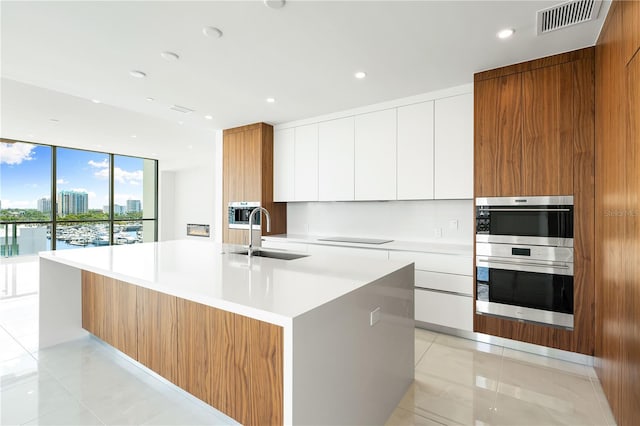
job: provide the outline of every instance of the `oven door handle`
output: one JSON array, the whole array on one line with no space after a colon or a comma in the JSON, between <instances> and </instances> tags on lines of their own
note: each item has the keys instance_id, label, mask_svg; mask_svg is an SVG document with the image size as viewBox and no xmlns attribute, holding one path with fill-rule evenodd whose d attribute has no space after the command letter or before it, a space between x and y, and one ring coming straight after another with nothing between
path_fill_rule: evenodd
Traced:
<instances>
[{"instance_id":1,"label":"oven door handle","mask_svg":"<svg viewBox=\"0 0 640 426\"><path fill-rule=\"evenodd\" d=\"M489 207L482 210L490 211L505 212L568 212L571 210L567 208L542 208L538 209L534 208L493 208Z\"/></svg>"},{"instance_id":2,"label":"oven door handle","mask_svg":"<svg viewBox=\"0 0 640 426\"><path fill-rule=\"evenodd\" d=\"M514 261L503 260L499 259L477 258L476 266L498 269L502 269L540 273L553 273L561 275L568 275L573 276L573 265L564 263L550 262L546 263Z\"/></svg>"}]
</instances>

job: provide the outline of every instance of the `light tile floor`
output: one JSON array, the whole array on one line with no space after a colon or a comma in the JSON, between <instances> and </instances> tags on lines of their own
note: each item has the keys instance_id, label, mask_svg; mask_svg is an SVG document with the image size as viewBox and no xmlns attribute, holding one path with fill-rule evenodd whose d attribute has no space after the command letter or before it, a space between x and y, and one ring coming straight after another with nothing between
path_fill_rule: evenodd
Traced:
<instances>
[{"instance_id":1,"label":"light tile floor","mask_svg":"<svg viewBox=\"0 0 640 426\"><path fill-rule=\"evenodd\" d=\"M0 425L28 424L55 425L221 425L236 424L233 420L135 364L95 338L86 338L39 351L37 335L38 325L37 262L0 262ZM415 351L415 380L386 424L391 425L440 425L458 424L479 426L490 425L615 425L614 420L593 369L585 366L423 330L416 328Z\"/></svg>"}]
</instances>

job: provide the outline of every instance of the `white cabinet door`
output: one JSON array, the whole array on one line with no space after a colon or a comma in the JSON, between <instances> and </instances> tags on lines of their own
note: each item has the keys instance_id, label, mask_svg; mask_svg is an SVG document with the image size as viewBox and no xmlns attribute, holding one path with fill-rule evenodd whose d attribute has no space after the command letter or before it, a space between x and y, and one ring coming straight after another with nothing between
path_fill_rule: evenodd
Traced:
<instances>
[{"instance_id":1,"label":"white cabinet door","mask_svg":"<svg viewBox=\"0 0 640 426\"><path fill-rule=\"evenodd\" d=\"M278 130L274 132L273 182L274 186L274 201L278 202L294 200L294 144L295 138L294 127L288 129Z\"/></svg>"},{"instance_id":2,"label":"white cabinet door","mask_svg":"<svg viewBox=\"0 0 640 426\"><path fill-rule=\"evenodd\" d=\"M468 296L461 296L419 289L415 289L415 320L440 325L467 331L473 331L473 298Z\"/></svg>"},{"instance_id":3,"label":"white cabinet door","mask_svg":"<svg viewBox=\"0 0 640 426\"><path fill-rule=\"evenodd\" d=\"M434 195L436 199L473 199L473 97L471 93L447 98L435 100L435 191Z\"/></svg>"},{"instance_id":4,"label":"white cabinet door","mask_svg":"<svg viewBox=\"0 0 640 426\"><path fill-rule=\"evenodd\" d=\"M390 109L361 115L355 116L355 200L396 200L396 109Z\"/></svg>"},{"instance_id":5,"label":"white cabinet door","mask_svg":"<svg viewBox=\"0 0 640 426\"><path fill-rule=\"evenodd\" d=\"M420 103L398 108L397 181L397 198L401 200L422 199L434 199L434 170L433 166L434 156L434 101Z\"/></svg>"},{"instance_id":6,"label":"white cabinet door","mask_svg":"<svg viewBox=\"0 0 640 426\"><path fill-rule=\"evenodd\" d=\"M312 124L295 128L294 176L294 197L295 201L318 201L318 124Z\"/></svg>"},{"instance_id":7,"label":"white cabinet door","mask_svg":"<svg viewBox=\"0 0 640 426\"><path fill-rule=\"evenodd\" d=\"M348 117L320 123L318 131L319 157L318 166L319 184L319 201L347 201L354 200L354 117Z\"/></svg>"}]
</instances>

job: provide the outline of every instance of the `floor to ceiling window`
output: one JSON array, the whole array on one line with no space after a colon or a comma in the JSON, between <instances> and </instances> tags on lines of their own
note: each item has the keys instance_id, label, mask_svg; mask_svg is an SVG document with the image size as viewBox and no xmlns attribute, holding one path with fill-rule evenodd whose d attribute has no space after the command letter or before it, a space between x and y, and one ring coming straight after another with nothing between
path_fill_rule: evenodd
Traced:
<instances>
[{"instance_id":1,"label":"floor to ceiling window","mask_svg":"<svg viewBox=\"0 0 640 426\"><path fill-rule=\"evenodd\" d=\"M157 161L142 158L123 156L106 153L2 140L0 144L0 257L34 254L41 250L67 249L115 244L129 244L157 240Z\"/></svg>"}]
</instances>

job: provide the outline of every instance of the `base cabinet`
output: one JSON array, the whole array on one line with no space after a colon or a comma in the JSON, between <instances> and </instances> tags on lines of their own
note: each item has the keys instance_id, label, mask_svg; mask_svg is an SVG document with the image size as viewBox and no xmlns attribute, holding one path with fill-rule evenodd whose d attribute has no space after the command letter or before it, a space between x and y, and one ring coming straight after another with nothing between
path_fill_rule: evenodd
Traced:
<instances>
[{"instance_id":1,"label":"base cabinet","mask_svg":"<svg viewBox=\"0 0 640 426\"><path fill-rule=\"evenodd\" d=\"M138 361L172 382L176 383L177 348L176 297L167 295L148 289L137 287L137 307L138 315L137 319L138 339Z\"/></svg>"},{"instance_id":2,"label":"base cabinet","mask_svg":"<svg viewBox=\"0 0 640 426\"><path fill-rule=\"evenodd\" d=\"M82 270L82 326L88 331L205 402L220 410L244 425L283 424L283 385L283 331L282 327L119 281Z\"/></svg>"},{"instance_id":3,"label":"base cabinet","mask_svg":"<svg viewBox=\"0 0 640 426\"><path fill-rule=\"evenodd\" d=\"M473 300L472 296L456 295L423 289L416 288L415 293L415 320L440 325L467 331L473 331Z\"/></svg>"},{"instance_id":4,"label":"base cabinet","mask_svg":"<svg viewBox=\"0 0 640 426\"><path fill-rule=\"evenodd\" d=\"M83 327L90 332L132 358L138 358L136 315L136 287L109 277L82 271L82 290L83 298L82 321Z\"/></svg>"}]
</instances>

